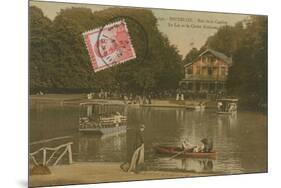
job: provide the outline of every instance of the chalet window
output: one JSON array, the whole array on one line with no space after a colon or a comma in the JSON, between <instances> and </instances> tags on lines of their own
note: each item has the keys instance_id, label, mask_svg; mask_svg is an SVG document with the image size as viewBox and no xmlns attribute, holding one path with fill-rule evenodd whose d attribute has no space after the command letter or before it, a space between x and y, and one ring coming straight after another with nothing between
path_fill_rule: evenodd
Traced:
<instances>
[{"instance_id":1,"label":"chalet window","mask_svg":"<svg viewBox=\"0 0 281 188\"><path fill-rule=\"evenodd\" d=\"M226 68L225 67L221 67L221 76L226 76Z\"/></svg>"},{"instance_id":2,"label":"chalet window","mask_svg":"<svg viewBox=\"0 0 281 188\"><path fill-rule=\"evenodd\" d=\"M197 66L196 69L196 74L199 75L200 75L201 71L200 72L201 67L199 66Z\"/></svg>"},{"instance_id":3,"label":"chalet window","mask_svg":"<svg viewBox=\"0 0 281 188\"><path fill-rule=\"evenodd\" d=\"M218 74L218 68L217 67L213 67L213 75L217 76Z\"/></svg>"},{"instance_id":4,"label":"chalet window","mask_svg":"<svg viewBox=\"0 0 281 188\"><path fill-rule=\"evenodd\" d=\"M202 75L206 75L205 76L208 74L207 71L207 67L205 66L203 67L202 68Z\"/></svg>"},{"instance_id":5,"label":"chalet window","mask_svg":"<svg viewBox=\"0 0 281 188\"><path fill-rule=\"evenodd\" d=\"M212 76L211 75L213 74L213 70L212 67L208 67L208 75Z\"/></svg>"},{"instance_id":6,"label":"chalet window","mask_svg":"<svg viewBox=\"0 0 281 188\"><path fill-rule=\"evenodd\" d=\"M207 56L203 56L205 57L202 57L202 62L206 62L205 63L209 61L209 58Z\"/></svg>"},{"instance_id":7,"label":"chalet window","mask_svg":"<svg viewBox=\"0 0 281 188\"><path fill-rule=\"evenodd\" d=\"M205 57L201 57L201 61L204 62L205 62Z\"/></svg>"}]
</instances>

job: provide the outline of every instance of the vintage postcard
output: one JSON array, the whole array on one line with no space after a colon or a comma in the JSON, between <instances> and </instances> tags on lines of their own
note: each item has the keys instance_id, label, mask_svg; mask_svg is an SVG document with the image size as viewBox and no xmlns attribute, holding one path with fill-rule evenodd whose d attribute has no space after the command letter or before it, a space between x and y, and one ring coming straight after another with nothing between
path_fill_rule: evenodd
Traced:
<instances>
[{"instance_id":1,"label":"vintage postcard","mask_svg":"<svg viewBox=\"0 0 281 188\"><path fill-rule=\"evenodd\" d=\"M268 164L267 150L268 146L267 133L267 16L242 14L160 9L52 2L30 1L29 6L29 187L82 184L173 178L187 178L192 177L267 172Z\"/></svg>"}]
</instances>

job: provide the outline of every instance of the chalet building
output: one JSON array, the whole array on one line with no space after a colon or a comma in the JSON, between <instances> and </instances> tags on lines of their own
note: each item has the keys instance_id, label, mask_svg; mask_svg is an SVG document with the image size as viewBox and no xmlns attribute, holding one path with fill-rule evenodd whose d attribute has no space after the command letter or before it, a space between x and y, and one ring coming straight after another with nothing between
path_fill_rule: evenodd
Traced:
<instances>
[{"instance_id":1,"label":"chalet building","mask_svg":"<svg viewBox=\"0 0 281 188\"><path fill-rule=\"evenodd\" d=\"M222 53L209 49L200 54L194 61L189 63L184 66L185 72L185 78L179 83L181 90L188 94L203 94L206 96L212 94L225 93L226 89L225 84L227 77L229 68L232 64L232 58L228 57Z\"/></svg>"}]
</instances>

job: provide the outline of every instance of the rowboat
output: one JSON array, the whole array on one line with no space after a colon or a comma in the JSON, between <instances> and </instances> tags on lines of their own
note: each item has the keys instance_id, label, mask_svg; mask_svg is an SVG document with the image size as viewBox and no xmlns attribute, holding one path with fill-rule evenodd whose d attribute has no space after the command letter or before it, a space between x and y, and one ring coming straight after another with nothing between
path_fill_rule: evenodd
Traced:
<instances>
[{"instance_id":1,"label":"rowboat","mask_svg":"<svg viewBox=\"0 0 281 188\"><path fill-rule=\"evenodd\" d=\"M158 147L154 147L154 151L155 150L157 154L165 154L174 155L178 154L178 157L195 158L210 158L215 159L217 154L217 152L216 151L208 152L193 152L189 151L183 152L182 148L180 147L161 146L160 146L156 146Z\"/></svg>"}]
</instances>

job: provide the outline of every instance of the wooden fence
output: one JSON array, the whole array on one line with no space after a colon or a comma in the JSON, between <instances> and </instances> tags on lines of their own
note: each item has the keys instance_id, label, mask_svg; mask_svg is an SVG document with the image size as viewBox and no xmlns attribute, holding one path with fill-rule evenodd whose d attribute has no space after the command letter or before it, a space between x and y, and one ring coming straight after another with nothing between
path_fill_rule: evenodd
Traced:
<instances>
[{"instance_id":1,"label":"wooden fence","mask_svg":"<svg viewBox=\"0 0 281 188\"><path fill-rule=\"evenodd\" d=\"M43 156L42 162L43 166L56 166L63 157L65 155L68 153L68 158L69 164L72 164L72 150L71 145L72 147L73 142L68 142L68 143L60 145L56 147L50 148L52 147L43 147L39 149L34 152L30 153L29 155L35 165L39 165L38 159L37 161L35 157L36 156L40 154L38 153L42 153L42 158ZM57 152L62 149L63 147L64 149L63 151L58 157L51 165L51 162L55 155L59 153ZM47 156L47 152L52 152L52 153L48 158Z\"/></svg>"}]
</instances>

